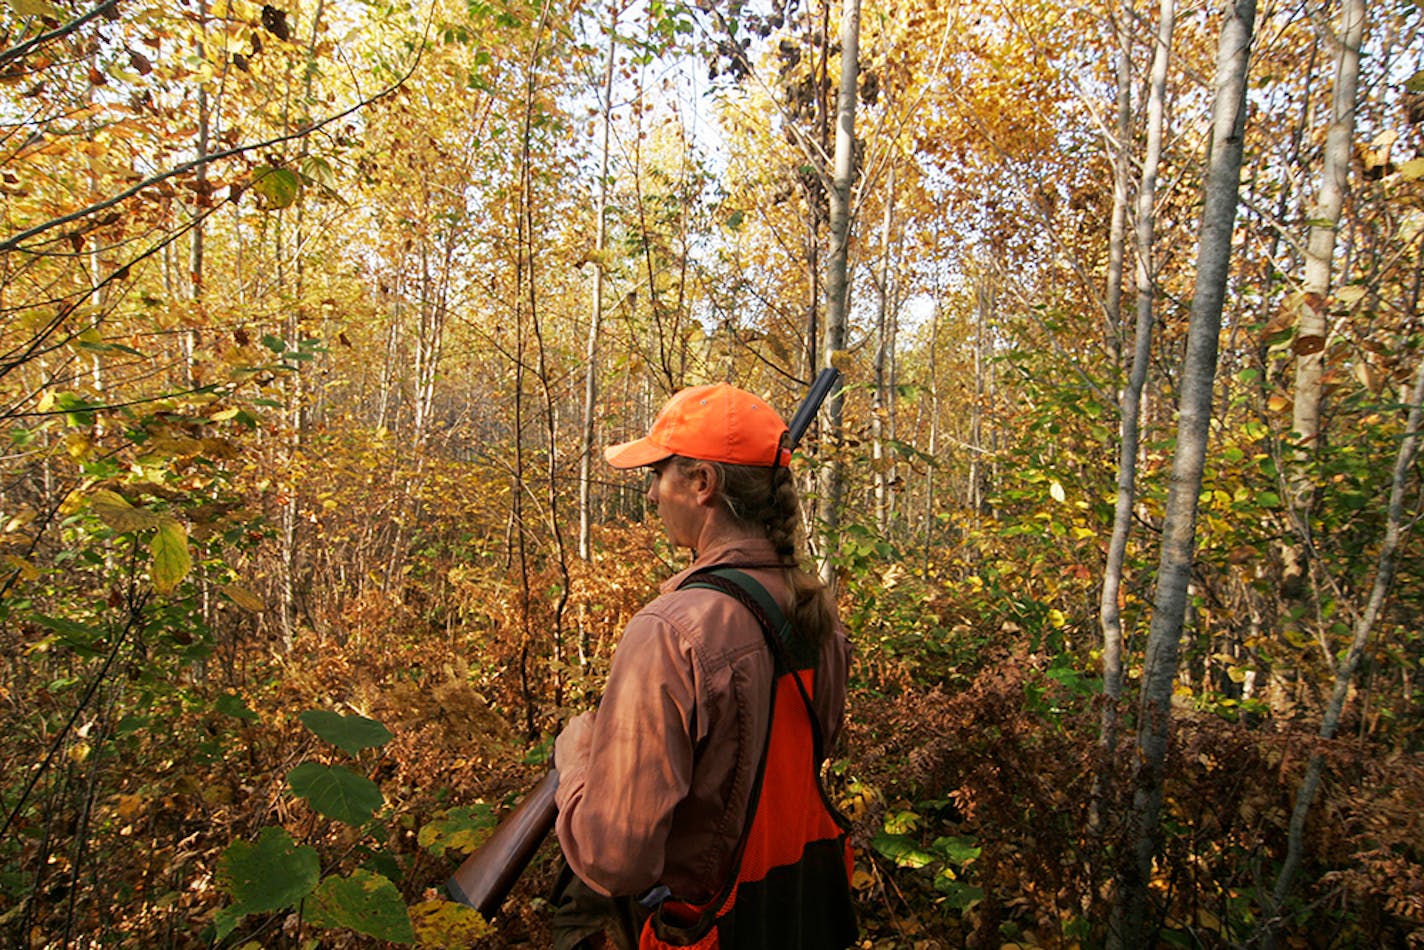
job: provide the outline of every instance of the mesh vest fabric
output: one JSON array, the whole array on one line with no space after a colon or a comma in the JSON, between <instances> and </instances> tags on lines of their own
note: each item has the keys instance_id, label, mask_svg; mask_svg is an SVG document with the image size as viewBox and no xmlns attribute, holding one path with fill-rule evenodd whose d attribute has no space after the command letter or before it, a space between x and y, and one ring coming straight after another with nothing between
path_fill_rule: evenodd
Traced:
<instances>
[{"instance_id":1,"label":"mesh vest fabric","mask_svg":"<svg viewBox=\"0 0 1424 950\"><path fill-rule=\"evenodd\" d=\"M768 731L733 878L718 897L704 905L687 904L669 897L645 923L640 936L640 950L680 947L727 950L836 950L850 945L858 934L849 884L853 863L846 820L831 806L819 779L820 733L809 698L815 690L814 656L799 655L780 609L757 581L735 570L721 569L692 576L683 586L719 589L743 602L756 615L776 662Z\"/></svg>"}]
</instances>

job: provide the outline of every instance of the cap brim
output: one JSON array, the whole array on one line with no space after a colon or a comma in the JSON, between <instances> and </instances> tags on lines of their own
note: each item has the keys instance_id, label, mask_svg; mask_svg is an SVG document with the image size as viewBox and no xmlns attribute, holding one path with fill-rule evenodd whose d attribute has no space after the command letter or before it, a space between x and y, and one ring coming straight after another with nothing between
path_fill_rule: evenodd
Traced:
<instances>
[{"instance_id":1,"label":"cap brim","mask_svg":"<svg viewBox=\"0 0 1424 950\"><path fill-rule=\"evenodd\" d=\"M629 469L651 465L669 457L675 453L650 442L646 437L604 448L604 457L607 464L620 469Z\"/></svg>"}]
</instances>

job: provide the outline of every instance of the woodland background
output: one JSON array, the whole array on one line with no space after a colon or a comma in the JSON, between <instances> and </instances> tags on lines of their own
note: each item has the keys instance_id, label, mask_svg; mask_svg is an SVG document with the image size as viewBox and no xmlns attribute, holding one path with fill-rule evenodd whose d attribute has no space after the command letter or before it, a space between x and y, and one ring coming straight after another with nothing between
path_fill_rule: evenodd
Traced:
<instances>
[{"instance_id":1,"label":"woodland background","mask_svg":"<svg viewBox=\"0 0 1424 950\"><path fill-rule=\"evenodd\" d=\"M867 947L1424 945L1424 761L1418 463L1424 80L1419 6L1410 0L1243 0L1235 5L1042 0L981 4L918 0L728 2L453 0L6 0L0 7L0 568L0 939L10 946L544 945L553 848L546 846L494 928L440 897L445 876L533 780L563 718L593 704L622 625L677 562L643 512L642 487L594 463L597 447L641 433L667 395L683 386L727 378L791 413L818 367L834 362L846 383L799 456L813 557L833 580L857 651L847 737L829 768L831 791L856 821L856 890Z\"/></svg>"}]
</instances>

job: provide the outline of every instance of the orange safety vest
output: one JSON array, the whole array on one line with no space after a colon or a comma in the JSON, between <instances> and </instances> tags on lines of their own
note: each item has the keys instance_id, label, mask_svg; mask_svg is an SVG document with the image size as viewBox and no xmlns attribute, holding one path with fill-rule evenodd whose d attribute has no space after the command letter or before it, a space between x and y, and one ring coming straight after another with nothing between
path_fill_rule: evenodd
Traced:
<instances>
[{"instance_id":1,"label":"orange safety vest","mask_svg":"<svg viewBox=\"0 0 1424 950\"><path fill-rule=\"evenodd\" d=\"M742 837L731 881L709 902L697 906L668 897L646 921L640 935L639 949L690 948L701 950L840 950L851 945L858 933L850 890L853 856L848 838L849 822L832 805L820 781L819 767L823 758L821 730L810 699L815 687L815 654L794 638L780 608L760 584L740 571L725 568L696 573L681 586L719 589L737 598L756 615L775 661L768 734L748 804L749 820Z\"/></svg>"}]
</instances>

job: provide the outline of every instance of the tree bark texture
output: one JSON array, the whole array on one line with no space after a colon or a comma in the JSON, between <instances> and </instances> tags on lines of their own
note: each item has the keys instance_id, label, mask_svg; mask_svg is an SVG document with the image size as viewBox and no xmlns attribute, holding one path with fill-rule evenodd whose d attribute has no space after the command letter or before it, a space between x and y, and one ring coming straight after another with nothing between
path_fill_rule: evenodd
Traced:
<instances>
[{"instance_id":1,"label":"tree bark texture","mask_svg":"<svg viewBox=\"0 0 1424 950\"><path fill-rule=\"evenodd\" d=\"M1317 450L1324 389L1323 381L1326 345L1329 329L1326 319L1336 238L1347 188L1355 123L1361 48L1366 18L1364 0L1342 0L1335 80L1332 96L1330 124L1327 131L1320 188L1310 219L1294 349L1296 356L1292 426L1298 446L1291 475L1290 504L1299 524L1300 543L1287 549L1283 585L1289 592L1297 589L1305 576L1305 549L1309 544L1309 523L1315 485L1309 465Z\"/></svg>"},{"instance_id":2,"label":"tree bark texture","mask_svg":"<svg viewBox=\"0 0 1424 950\"><path fill-rule=\"evenodd\" d=\"M824 366L834 366L846 344L849 298L848 262L851 221L851 191L856 172L854 123L857 103L860 0L847 0L843 12L841 39L841 75L837 100L834 165L830 198L830 254L828 266L823 354ZM841 501L844 493L844 464L837 451L833 451L823 472L819 513L827 541L823 548L820 569L821 580L828 584L834 583L833 554L839 529ZM839 446L843 414L844 389L837 389L826 401L827 435L832 446Z\"/></svg>"},{"instance_id":3,"label":"tree bark texture","mask_svg":"<svg viewBox=\"0 0 1424 950\"><path fill-rule=\"evenodd\" d=\"M1126 841L1108 940L1109 947L1150 946L1149 887L1157 845L1163 794L1163 773L1171 730L1171 707L1194 552L1197 507L1208 440L1222 312L1231 260L1232 236L1237 210L1246 108L1246 83L1256 11L1255 0L1240 0L1227 6L1218 50L1211 135L1195 281L1179 407L1178 435L1165 514L1153 615L1149 631L1139 707L1138 756Z\"/></svg>"},{"instance_id":4,"label":"tree bark texture","mask_svg":"<svg viewBox=\"0 0 1424 950\"><path fill-rule=\"evenodd\" d=\"M1106 560L1100 606L1103 647L1104 696L1101 743L1109 757L1116 746L1118 733L1118 704L1123 690L1122 626L1120 592L1135 499L1142 396L1149 369L1154 318L1155 272L1152 255L1154 238L1156 182L1164 137L1166 81L1175 21L1175 0L1162 0L1148 95L1148 127L1135 215L1136 287L1136 314L1133 351L1129 379L1120 401L1121 427L1117 487L1112 533Z\"/></svg>"}]
</instances>

